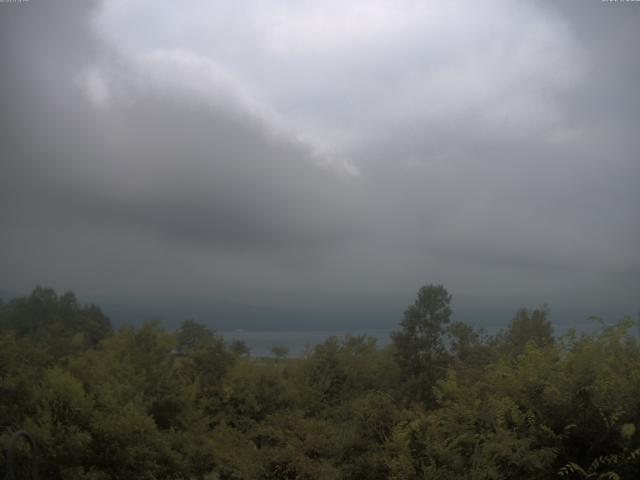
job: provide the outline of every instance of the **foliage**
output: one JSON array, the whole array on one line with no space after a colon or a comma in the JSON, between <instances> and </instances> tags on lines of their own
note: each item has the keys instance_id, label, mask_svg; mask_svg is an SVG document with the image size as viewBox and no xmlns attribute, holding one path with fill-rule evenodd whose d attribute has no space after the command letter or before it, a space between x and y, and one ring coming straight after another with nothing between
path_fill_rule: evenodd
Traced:
<instances>
[{"instance_id":1,"label":"foliage","mask_svg":"<svg viewBox=\"0 0 640 480\"><path fill-rule=\"evenodd\" d=\"M549 320L549 311L547 305L530 312L527 308L523 308L519 310L509 326L505 335L506 345L512 352L516 354L521 353L529 342L533 342L536 346L543 347L554 344L553 329Z\"/></svg>"},{"instance_id":2,"label":"foliage","mask_svg":"<svg viewBox=\"0 0 640 480\"><path fill-rule=\"evenodd\" d=\"M173 332L163 330L157 322L114 330L97 307L81 307L72 293L59 296L51 290L39 287L28 297L0 304L0 446L5 447L13 430L27 429L39 442L41 478L70 479L146 478L151 479L457 479L636 478L640 473L640 404L640 349L629 318L588 335L572 332L554 339L546 308L520 311L503 333L493 337L462 323L450 323L450 296L442 286L422 287L389 345L381 348L368 336L331 337L296 359L274 348L275 357L251 358L243 345L230 345L204 325L189 319ZM6 458L0 455L0 476L4 476Z\"/></svg>"},{"instance_id":3,"label":"foliage","mask_svg":"<svg viewBox=\"0 0 640 480\"><path fill-rule=\"evenodd\" d=\"M446 324L450 322L451 311L450 304L451 296L442 285L430 285L421 287L413 304L408 307L400 324L401 330L393 333L392 338L395 345L397 362L407 376L410 393L427 402L432 399L431 391L436 380L442 376L446 370L447 357L443 339Z\"/></svg>"}]
</instances>

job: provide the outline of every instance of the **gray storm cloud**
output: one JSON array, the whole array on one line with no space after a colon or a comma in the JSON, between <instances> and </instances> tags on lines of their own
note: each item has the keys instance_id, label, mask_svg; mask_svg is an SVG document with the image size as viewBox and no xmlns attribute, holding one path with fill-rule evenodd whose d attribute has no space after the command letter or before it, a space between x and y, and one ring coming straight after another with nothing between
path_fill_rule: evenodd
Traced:
<instances>
[{"instance_id":1,"label":"gray storm cloud","mask_svg":"<svg viewBox=\"0 0 640 480\"><path fill-rule=\"evenodd\" d=\"M0 199L0 290L27 291L38 282L123 304L135 298L176 304L230 302L237 306L286 308L400 311L421 283L444 282L464 306L541 303L636 309L640 287L639 95L640 62L635 54L640 7L596 2L485 2L324 2L320 5L249 2L241 8L235 3L176 2L33 2L0 4L0 54L2 61Z\"/></svg>"}]
</instances>

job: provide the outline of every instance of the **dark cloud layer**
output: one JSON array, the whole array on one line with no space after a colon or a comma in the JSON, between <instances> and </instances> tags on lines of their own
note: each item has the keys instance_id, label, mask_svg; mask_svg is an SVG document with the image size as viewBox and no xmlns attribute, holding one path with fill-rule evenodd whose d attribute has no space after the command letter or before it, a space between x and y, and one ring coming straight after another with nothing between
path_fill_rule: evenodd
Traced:
<instances>
[{"instance_id":1,"label":"dark cloud layer","mask_svg":"<svg viewBox=\"0 0 640 480\"><path fill-rule=\"evenodd\" d=\"M640 285L640 160L640 98L637 94L640 66L635 49L639 39L639 5L601 2L524 2L518 12L504 3L432 5L408 15L404 10L418 6L373 2L342 10L331 3L308 16L303 7L275 10L287 20L274 30L275 17L246 18L229 7L228 22L205 24L195 15L181 14L187 33L175 33L167 23L176 8L161 1L145 27L131 27L143 2L48 2L0 3L0 60L3 68L0 95L0 290L25 292L38 282L75 290L86 297L107 302L117 315L129 304L139 316L212 315L225 325L275 327L286 322L306 329L338 322L392 324L419 284L442 281L455 293L461 311L513 308L547 301L560 310L580 306L614 314L636 310ZM348 23L352 15L362 19L362 26ZM252 24L252 35L239 34ZM436 26L432 17L451 26Z\"/></svg>"}]
</instances>

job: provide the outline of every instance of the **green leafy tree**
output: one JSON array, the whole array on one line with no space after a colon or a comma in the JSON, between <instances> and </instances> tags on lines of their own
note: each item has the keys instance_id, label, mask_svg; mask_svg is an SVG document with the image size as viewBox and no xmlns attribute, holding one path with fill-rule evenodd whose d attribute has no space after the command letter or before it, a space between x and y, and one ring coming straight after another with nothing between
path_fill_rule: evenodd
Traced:
<instances>
[{"instance_id":1,"label":"green leafy tree","mask_svg":"<svg viewBox=\"0 0 640 480\"><path fill-rule=\"evenodd\" d=\"M400 366L407 375L412 390L416 392L421 399L428 401L432 399L431 390L437 379L442 377L446 369L447 354L443 340L443 334L452 314L450 306L451 296L443 285L428 285L420 288L413 304L408 307L400 324L402 330L392 333L392 339L396 346L396 357Z\"/></svg>"},{"instance_id":2,"label":"green leafy tree","mask_svg":"<svg viewBox=\"0 0 640 480\"><path fill-rule=\"evenodd\" d=\"M549 318L549 310L547 306L544 306L530 311L525 308L519 310L507 329L504 340L508 349L517 354L523 351L527 343L531 342L540 347L550 346L554 343L553 329Z\"/></svg>"},{"instance_id":3,"label":"green leafy tree","mask_svg":"<svg viewBox=\"0 0 640 480\"><path fill-rule=\"evenodd\" d=\"M194 320L185 320L177 331L176 333L177 341L177 348L180 353L187 354L209 347L216 339L214 333L204 325Z\"/></svg>"},{"instance_id":4,"label":"green leafy tree","mask_svg":"<svg viewBox=\"0 0 640 480\"><path fill-rule=\"evenodd\" d=\"M235 340L231 343L230 348L231 352L237 356L246 357L250 356L251 348L242 340Z\"/></svg>"},{"instance_id":5,"label":"green leafy tree","mask_svg":"<svg viewBox=\"0 0 640 480\"><path fill-rule=\"evenodd\" d=\"M13 332L19 337L33 340L46 348L46 352L52 360L73 354L81 350L94 346L112 333L111 323L108 317L96 305L80 306L73 292L68 292L59 297L53 289L37 286L29 296L16 298L0 307L0 329Z\"/></svg>"},{"instance_id":6,"label":"green leafy tree","mask_svg":"<svg viewBox=\"0 0 640 480\"><path fill-rule=\"evenodd\" d=\"M361 336L332 337L300 357L294 356L276 362L266 358L250 358L200 323L187 321L173 333L152 322L111 331L98 307L82 307L72 292L58 296L53 290L39 287L32 295L0 304L0 450L5 448L13 431L27 428L41 448L41 474L50 479L104 480L112 478L219 480L266 479L475 479L613 478L628 479L640 477L640 347L630 318L587 335L572 331L555 340L546 309L521 310L503 333L491 338L463 323L449 323L451 297L442 286L423 286L388 345L380 349L373 337ZM6 457L0 454L0 479L6 474Z\"/></svg>"}]
</instances>

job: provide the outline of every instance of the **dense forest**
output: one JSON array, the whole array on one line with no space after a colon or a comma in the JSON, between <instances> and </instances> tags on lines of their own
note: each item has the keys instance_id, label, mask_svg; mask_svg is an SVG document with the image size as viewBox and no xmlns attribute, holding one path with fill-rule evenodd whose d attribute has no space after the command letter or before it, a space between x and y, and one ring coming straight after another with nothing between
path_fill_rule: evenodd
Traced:
<instances>
[{"instance_id":1,"label":"dense forest","mask_svg":"<svg viewBox=\"0 0 640 480\"><path fill-rule=\"evenodd\" d=\"M51 289L38 287L29 296L0 303L0 445L5 451L13 432L24 429L35 438L40 479L452 479L640 478L640 353L633 320L627 318L587 335L573 331L555 338L546 307L519 311L501 333L491 336L460 322L451 322L451 296L443 286L431 285L420 288L414 303L407 308L389 344L383 348L367 336L331 337L298 358L287 358L286 350L275 348L273 358L254 358L242 343L227 344L222 337L194 320L185 321L176 331L166 331L158 322L114 329L99 307L81 305L72 292L59 295ZM18 473L27 468L32 451L23 443L17 454ZM5 475L8 463L5 456L0 457L0 477Z\"/></svg>"}]
</instances>

